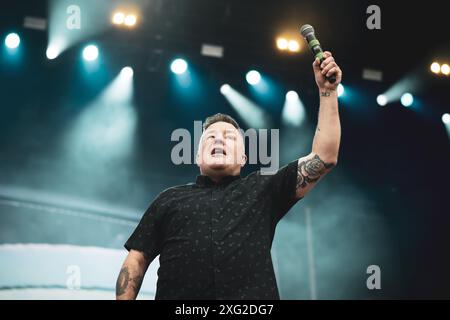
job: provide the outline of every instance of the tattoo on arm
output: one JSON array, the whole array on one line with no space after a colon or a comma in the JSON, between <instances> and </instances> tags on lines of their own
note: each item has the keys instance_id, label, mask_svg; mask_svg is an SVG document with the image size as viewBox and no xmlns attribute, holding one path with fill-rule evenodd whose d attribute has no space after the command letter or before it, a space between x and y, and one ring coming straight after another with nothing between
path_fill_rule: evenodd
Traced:
<instances>
[{"instance_id":1,"label":"tattoo on arm","mask_svg":"<svg viewBox=\"0 0 450 320\"><path fill-rule=\"evenodd\" d=\"M129 283L129 274L128 267L123 267L120 272L119 276L117 280L116 287L116 295L119 296L120 296L124 294Z\"/></svg>"},{"instance_id":2,"label":"tattoo on arm","mask_svg":"<svg viewBox=\"0 0 450 320\"><path fill-rule=\"evenodd\" d=\"M335 89L325 89L324 91L320 91L320 96L323 97L330 97L332 92L337 90Z\"/></svg>"},{"instance_id":3,"label":"tattoo on arm","mask_svg":"<svg viewBox=\"0 0 450 320\"><path fill-rule=\"evenodd\" d=\"M116 296L120 296L126 293L128 287L130 286L133 291L135 297L137 295L139 291L143 280L143 276L138 276L134 278L130 277L130 275L129 270L127 266L125 266L121 269L116 285Z\"/></svg>"},{"instance_id":4,"label":"tattoo on arm","mask_svg":"<svg viewBox=\"0 0 450 320\"><path fill-rule=\"evenodd\" d=\"M298 164L297 184L297 188L304 188L310 183L318 181L322 174L328 169L332 168L335 165L331 164L327 164L318 157L317 153L313 158L302 161Z\"/></svg>"}]
</instances>

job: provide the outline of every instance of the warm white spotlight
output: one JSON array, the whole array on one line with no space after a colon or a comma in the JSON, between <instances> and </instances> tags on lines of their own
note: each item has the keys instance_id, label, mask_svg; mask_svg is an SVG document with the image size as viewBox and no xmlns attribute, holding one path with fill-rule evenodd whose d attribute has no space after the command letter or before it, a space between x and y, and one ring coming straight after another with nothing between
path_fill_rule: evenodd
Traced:
<instances>
[{"instance_id":1,"label":"warm white spotlight","mask_svg":"<svg viewBox=\"0 0 450 320\"><path fill-rule=\"evenodd\" d=\"M340 97L345 93L345 89L343 85L341 84L339 84L337 88L338 97Z\"/></svg>"},{"instance_id":2,"label":"warm white spotlight","mask_svg":"<svg viewBox=\"0 0 450 320\"><path fill-rule=\"evenodd\" d=\"M225 95L231 91L231 89L230 85L226 84L223 84L220 88L220 92L224 95Z\"/></svg>"},{"instance_id":3,"label":"warm white spotlight","mask_svg":"<svg viewBox=\"0 0 450 320\"><path fill-rule=\"evenodd\" d=\"M257 85L261 80L261 76L259 72L254 70L252 70L247 73L246 78L247 82L251 85Z\"/></svg>"},{"instance_id":4,"label":"warm white spotlight","mask_svg":"<svg viewBox=\"0 0 450 320\"><path fill-rule=\"evenodd\" d=\"M183 59L175 59L171 64L171 71L174 73L179 75L185 73L188 67L188 66L187 62Z\"/></svg>"},{"instance_id":5,"label":"warm white spotlight","mask_svg":"<svg viewBox=\"0 0 450 320\"><path fill-rule=\"evenodd\" d=\"M18 34L16 33L11 33L7 35L5 39L5 45L10 49L15 49L19 46L20 42L20 38Z\"/></svg>"},{"instance_id":6,"label":"warm white spotlight","mask_svg":"<svg viewBox=\"0 0 450 320\"><path fill-rule=\"evenodd\" d=\"M440 72L441 67L439 63L435 62L433 62L430 67L430 69L433 73L437 74L441 73Z\"/></svg>"},{"instance_id":7,"label":"warm white spotlight","mask_svg":"<svg viewBox=\"0 0 450 320\"><path fill-rule=\"evenodd\" d=\"M56 47L52 46L51 46L47 48L46 52L46 56L49 60L53 60L54 59L59 55L59 51Z\"/></svg>"},{"instance_id":8,"label":"warm white spotlight","mask_svg":"<svg viewBox=\"0 0 450 320\"><path fill-rule=\"evenodd\" d=\"M124 23L125 19L125 14L122 12L116 12L113 16L112 20L113 24L120 25Z\"/></svg>"},{"instance_id":9,"label":"warm white spotlight","mask_svg":"<svg viewBox=\"0 0 450 320\"><path fill-rule=\"evenodd\" d=\"M381 106L385 106L387 103L387 97L385 95L381 94L382 95L378 95L376 101L377 99L377 103Z\"/></svg>"},{"instance_id":10,"label":"warm white spotlight","mask_svg":"<svg viewBox=\"0 0 450 320\"><path fill-rule=\"evenodd\" d=\"M124 77L129 78L133 77L134 72L132 68L128 66L125 66L127 67L122 68L121 73Z\"/></svg>"},{"instance_id":11,"label":"warm white spotlight","mask_svg":"<svg viewBox=\"0 0 450 320\"><path fill-rule=\"evenodd\" d=\"M300 51L300 45L298 41L294 40L290 40L288 44L288 47L289 51L293 52L297 52Z\"/></svg>"},{"instance_id":12,"label":"warm white spotlight","mask_svg":"<svg viewBox=\"0 0 450 320\"><path fill-rule=\"evenodd\" d=\"M450 114L447 113L443 114L442 119L442 120L444 124L450 124Z\"/></svg>"},{"instance_id":13,"label":"warm white spotlight","mask_svg":"<svg viewBox=\"0 0 450 320\"><path fill-rule=\"evenodd\" d=\"M406 93L401 96L401 103L404 107L408 107L412 105L414 101L412 94L408 93Z\"/></svg>"},{"instance_id":14,"label":"warm white spotlight","mask_svg":"<svg viewBox=\"0 0 450 320\"><path fill-rule=\"evenodd\" d=\"M292 91L287 92L286 97L287 100L293 102L291 101L295 101L299 99L299 97L297 93L297 92L290 90Z\"/></svg>"},{"instance_id":15,"label":"warm white spotlight","mask_svg":"<svg viewBox=\"0 0 450 320\"><path fill-rule=\"evenodd\" d=\"M449 75L450 73L450 68L448 64L443 64L440 68L440 72L445 75Z\"/></svg>"},{"instance_id":16,"label":"warm white spotlight","mask_svg":"<svg viewBox=\"0 0 450 320\"><path fill-rule=\"evenodd\" d=\"M277 46L279 50L286 50L288 48L288 44L289 44L287 39L283 38L278 38L277 41Z\"/></svg>"},{"instance_id":17,"label":"warm white spotlight","mask_svg":"<svg viewBox=\"0 0 450 320\"><path fill-rule=\"evenodd\" d=\"M130 14L126 16L125 19L124 23L126 26L130 26L130 27L135 25L137 21L137 19L136 15L132 14Z\"/></svg>"}]
</instances>

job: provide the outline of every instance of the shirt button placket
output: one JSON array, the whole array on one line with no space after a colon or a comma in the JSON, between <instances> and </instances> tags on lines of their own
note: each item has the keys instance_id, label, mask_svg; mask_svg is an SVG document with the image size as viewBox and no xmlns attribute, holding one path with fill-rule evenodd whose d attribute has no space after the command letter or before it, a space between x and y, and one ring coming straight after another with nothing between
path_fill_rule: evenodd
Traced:
<instances>
[{"instance_id":1,"label":"shirt button placket","mask_svg":"<svg viewBox=\"0 0 450 320\"><path fill-rule=\"evenodd\" d=\"M220 267L220 256L221 256L220 252L223 247L223 243L220 239L220 235L219 232L220 228L219 211L219 197L220 189L216 187L211 190L212 210L211 212L212 226L213 255L214 274L217 285L222 283L222 275Z\"/></svg>"}]
</instances>

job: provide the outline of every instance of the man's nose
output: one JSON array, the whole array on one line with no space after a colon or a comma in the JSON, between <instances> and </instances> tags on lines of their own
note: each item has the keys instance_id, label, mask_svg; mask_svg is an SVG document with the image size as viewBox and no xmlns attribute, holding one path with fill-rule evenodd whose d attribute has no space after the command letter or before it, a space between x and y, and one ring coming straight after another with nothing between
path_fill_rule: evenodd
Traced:
<instances>
[{"instance_id":1,"label":"man's nose","mask_svg":"<svg viewBox=\"0 0 450 320\"><path fill-rule=\"evenodd\" d=\"M220 144L224 145L224 140L221 136L217 136L214 141L214 144Z\"/></svg>"}]
</instances>

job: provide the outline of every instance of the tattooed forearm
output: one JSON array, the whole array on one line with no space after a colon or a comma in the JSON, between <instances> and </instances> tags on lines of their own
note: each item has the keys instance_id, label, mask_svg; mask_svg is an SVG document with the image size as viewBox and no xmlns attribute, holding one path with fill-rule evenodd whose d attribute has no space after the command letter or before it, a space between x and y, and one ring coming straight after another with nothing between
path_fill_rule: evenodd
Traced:
<instances>
[{"instance_id":1,"label":"tattooed forearm","mask_svg":"<svg viewBox=\"0 0 450 320\"><path fill-rule=\"evenodd\" d=\"M304 188L310 183L318 181L320 177L324 174L326 170L332 168L335 164L328 164L321 160L317 153L313 158L302 161L298 164L297 184L297 188Z\"/></svg>"},{"instance_id":2,"label":"tattooed forearm","mask_svg":"<svg viewBox=\"0 0 450 320\"><path fill-rule=\"evenodd\" d=\"M143 280L143 276L139 275L134 277L130 276L130 272L128 267L124 266L121 270L116 284L116 296L121 296L128 292L130 289L134 299L135 296L136 297L140 289Z\"/></svg>"},{"instance_id":3,"label":"tattooed forearm","mask_svg":"<svg viewBox=\"0 0 450 320\"><path fill-rule=\"evenodd\" d=\"M119 276L117 280L116 287L116 295L119 296L123 295L125 293L129 283L129 274L128 267L123 267L120 272Z\"/></svg>"}]
</instances>

